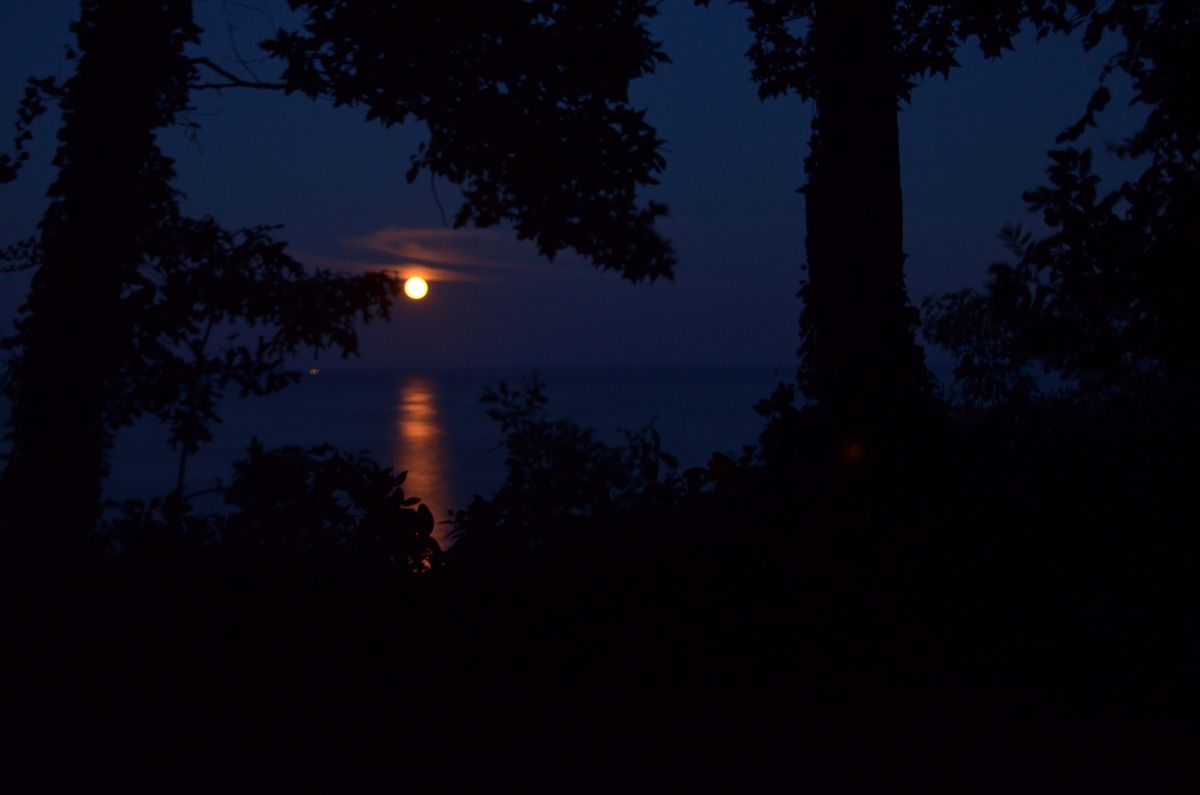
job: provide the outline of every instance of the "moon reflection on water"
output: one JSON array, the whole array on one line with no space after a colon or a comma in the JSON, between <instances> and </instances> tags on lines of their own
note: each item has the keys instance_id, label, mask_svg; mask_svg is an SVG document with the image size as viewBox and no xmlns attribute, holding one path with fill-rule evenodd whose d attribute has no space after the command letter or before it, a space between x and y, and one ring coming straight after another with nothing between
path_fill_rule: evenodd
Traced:
<instances>
[{"instance_id":1,"label":"moon reflection on water","mask_svg":"<svg viewBox=\"0 0 1200 795\"><path fill-rule=\"evenodd\" d=\"M438 415L436 381L428 375L414 374L403 378L398 387L393 467L397 471L409 471L404 486L406 496L419 497L429 506L439 524L434 528L434 537L444 548L446 538L453 526L439 523L447 520L447 511L455 507L452 495L447 487L450 464L450 457L445 430Z\"/></svg>"}]
</instances>

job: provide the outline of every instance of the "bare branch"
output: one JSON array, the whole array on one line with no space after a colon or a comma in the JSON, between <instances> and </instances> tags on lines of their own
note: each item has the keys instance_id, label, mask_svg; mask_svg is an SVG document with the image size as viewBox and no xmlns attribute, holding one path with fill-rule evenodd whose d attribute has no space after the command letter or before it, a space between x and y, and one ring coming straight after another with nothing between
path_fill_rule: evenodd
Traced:
<instances>
[{"instance_id":1,"label":"bare branch","mask_svg":"<svg viewBox=\"0 0 1200 795\"><path fill-rule=\"evenodd\" d=\"M435 176L431 170L430 175L430 184L432 195L440 215L444 227L448 229L450 228L444 209L439 197L436 186Z\"/></svg>"},{"instance_id":2,"label":"bare branch","mask_svg":"<svg viewBox=\"0 0 1200 795\"><path fill-rule=\"evenodd\" d=\"M242 54L238 46L235 33L236 31L231 22L226 24L226 30L229 42L234 54L235 59L242 68L256 81L261 82L261 79L247 60Z\"/></svg>"},{"instance_id":3,"label":"bare branch","mask_svg":"<svg viewBox=\"0 0 1200 795\"><path fill-rule=\"evenodd\" d=\"M190 59L193 65L206 67L221 77L227 82L204 83L192 84L191 89L248 88L270 90L282 90L286 88L286 84L244 79L234 73L215 63L207 57L198 57Z\"/></svg>"}]
</instances>

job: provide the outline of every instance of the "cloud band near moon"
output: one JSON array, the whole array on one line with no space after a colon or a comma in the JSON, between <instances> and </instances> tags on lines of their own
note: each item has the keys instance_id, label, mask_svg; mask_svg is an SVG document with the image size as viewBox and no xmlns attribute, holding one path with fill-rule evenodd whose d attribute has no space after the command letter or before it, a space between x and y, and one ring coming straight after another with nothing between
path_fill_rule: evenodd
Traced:
<instances>
[{"instance_id":1,"label":"cloud band near moon","mask_svg":"<svg viewBox=\"0 0 1200 795\"><path fill-rule=\"evenodd\" d=\"M395 271L400 278L418 276L430 282L481 282L502 280L509 274L525 271L542 271L554 267L537 256L529 243L515 240L511 233L499 230L404 227L390 225L366 234L346 238L341 242L349 255L337 257L304 254L301 259L311 264L354 272L384 269Z\"/></svg>"}]
</instances>

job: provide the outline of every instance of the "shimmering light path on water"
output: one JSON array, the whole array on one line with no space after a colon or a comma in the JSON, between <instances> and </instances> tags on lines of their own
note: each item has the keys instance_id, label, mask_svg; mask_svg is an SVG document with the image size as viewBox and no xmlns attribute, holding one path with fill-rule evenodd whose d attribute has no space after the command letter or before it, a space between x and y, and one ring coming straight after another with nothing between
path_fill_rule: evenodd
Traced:
<instances>
[{"instance_id":1,"label":"shimmering light path on water","mask_svg":"<svg viewBox=\"0 0 1200 795\"><path fill-rule=\"evenodd\" d=\"M435 537L441 544L452 528L449 524L443 524L447 511L461 506L460 498L452 492L452 485L447 470L452 456L446 438L447 429L443 427L438 411L438 399L435 380L427 374L413 374L402 377L399 382L396 400L396 419L392 461L393 470L408 472L404 487L406 494L418 496L430 506L439 523L435 528Z\"/></svg>"}]
</instances>

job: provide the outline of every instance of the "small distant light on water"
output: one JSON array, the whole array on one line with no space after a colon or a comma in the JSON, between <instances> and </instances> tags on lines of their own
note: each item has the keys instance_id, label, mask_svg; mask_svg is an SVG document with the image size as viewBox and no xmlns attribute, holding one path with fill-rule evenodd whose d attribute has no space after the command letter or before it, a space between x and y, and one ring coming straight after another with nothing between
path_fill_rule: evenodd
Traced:
<instances>
[{"instance_id":1,"label":"small distant light on water","mask_svg":"<svg viewBox=\"0 0 1200 795\"><path fill-rule=\"evenodd\" d=\"M319 375L319 368L315 367L310 367L307 373L311 376L315 376Z\"/></svg>"},{"instance_id":2,"label":"small distant light on water","mask_svg":"<svg viewBox=\"0 0 1200 795\"><path fill-rule=\"evenodd\" d=\"M418 276L413 276L406 280L404 284L404 292L410 299L417 300L421 300L427 295L429 287L427 281Z\"/></svg>"}]
</instances>

